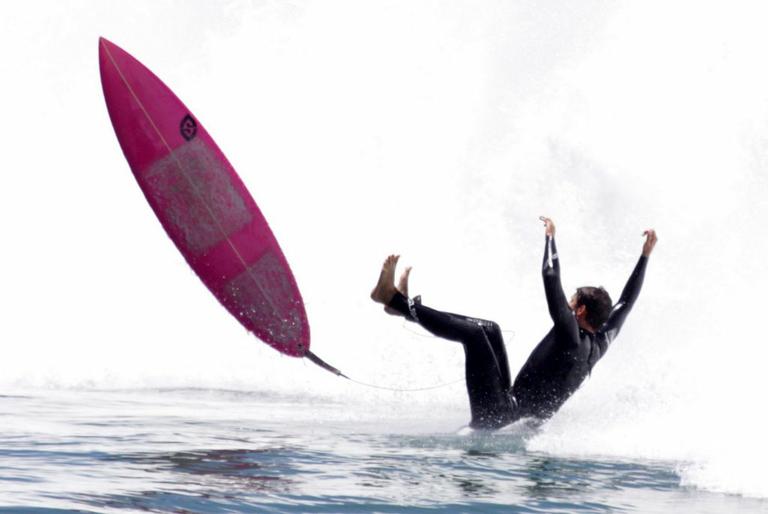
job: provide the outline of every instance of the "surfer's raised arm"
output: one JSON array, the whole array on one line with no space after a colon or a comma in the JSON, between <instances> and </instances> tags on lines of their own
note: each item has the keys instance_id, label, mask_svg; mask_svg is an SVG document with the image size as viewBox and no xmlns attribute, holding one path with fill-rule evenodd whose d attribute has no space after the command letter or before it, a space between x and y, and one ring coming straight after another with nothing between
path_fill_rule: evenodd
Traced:
<instances>
[{"instance_id":1,"label":"surfer's raised arm","mask_svg":"<svg viewBox=\"0 0 768 514\"><path fill-rule=\"evenodd\" d=\"M576 328L576 324L562 287L560 276L559 257L557 253L554 237L555 233L555 226L552 220L543 216L538 219L544 222L545 228L545 248L542 269L542 274L544 283L546 299L551 317L556 327L565 328Z\"/></svg>"},{"instance_id":2,"label":"surfer's raised arm","mask_svg":"<svg viewBox=\"0 0 768 514\"><path fill-rule=\"evenodd\" d=\"M620 298L616 305L614 306L608 319L600 330L607 334L607 342L612 341L618 334L626 318L638 297L643 283L648 260L654 248L657 241L657 236L655 230L649 229L642 234L646 237L643 247L641 255L634 269L623 290Z\"/></svg>"}]
</instances>

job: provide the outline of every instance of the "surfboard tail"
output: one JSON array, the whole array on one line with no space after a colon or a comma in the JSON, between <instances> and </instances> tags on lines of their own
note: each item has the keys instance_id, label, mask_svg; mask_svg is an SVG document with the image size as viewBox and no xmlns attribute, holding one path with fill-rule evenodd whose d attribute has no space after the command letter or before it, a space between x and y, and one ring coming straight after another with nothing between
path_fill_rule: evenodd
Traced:
<instances>
[{"instance_id":1,"label":"surfboard tail","mask_svg":"<svg viewBox=\"0 0 768 514\"><path fill-rule=\"evenodd\" d=\"M322 368L338 376L349 379L349 378L336 368L330 365L321 359L313 353L307 349L305 356L312 362Z\"/></svg>"}]
</instances>

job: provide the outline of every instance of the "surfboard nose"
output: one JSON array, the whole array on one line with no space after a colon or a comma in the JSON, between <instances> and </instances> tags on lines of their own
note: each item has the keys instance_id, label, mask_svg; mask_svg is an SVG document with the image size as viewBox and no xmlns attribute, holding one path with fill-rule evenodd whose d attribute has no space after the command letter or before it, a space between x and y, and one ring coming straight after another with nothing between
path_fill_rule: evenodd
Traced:
<instances>
[{"instance_id":1,"label":"surfboard nose","mask_svg":"<svg viewBox=\"0 0 768 514\"><path fill-rule=\"evenodd\" d=\"M113 45L111 42L102 36L100 36L98 40L99 50L100 53L103 52L104 48L109 45Z\"/></svg>"},{"instance_id":2,"label":"surfboard nose","mask_svg":"<svg viewBox=\"0 0 768 514\"><path fill-rule=\"evenodd\" d=\"M106 53L108 51L108 47L114 47L114 44L110 42L110 41L103 37L99 37L98 44L99 65L103 72L104 65L107 58Z\"/></svg>"},{"instance_id":3,"label":"surfboard nose","mask_svg":"<svg viewBox=\"0 0 768 514\"><path fill-rule=\"evenodd\" d=\"M117 55L121 55L125 54L125 51L117 45L111 41L100 35L98 42L100 62L101 61L106 58L106 54Z\"/></svg>"}]
</instances>

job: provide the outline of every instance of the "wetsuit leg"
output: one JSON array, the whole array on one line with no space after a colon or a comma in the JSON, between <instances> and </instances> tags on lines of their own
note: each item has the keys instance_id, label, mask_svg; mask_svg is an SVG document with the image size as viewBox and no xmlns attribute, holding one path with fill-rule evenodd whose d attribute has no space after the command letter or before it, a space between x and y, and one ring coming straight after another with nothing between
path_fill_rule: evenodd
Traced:
<instances>
[{"instance_id":1,"label":"wetsuit leg","mask_svg":"<svg viewBox=\"0 0 768 514\"><path fill-rule=\"evenodd\" d=\"M476 320L483 324L483 329L490 343L498 362L498 366L501 374L502 387L506 390L511 390L511 379L505 345L500 327L496 322L483 320Z\"/></svg>"},{"instance_id":2,"label":"wetsuit leg","mask_svg":"<svg viewBox=\"0 0 768 514\"><path fill-rule=\"evenodd\" d=\"M470 425L475 428L495 429L507 424L516 419L510 396L510 378L506 353L499 326L494 322L435 310L418 303L409 303L403 295L397 293L389 305L410 320L418 323L427 330L438 337L462 343L465 353L465 374L472 418Z\"/></svg>"}]
</instances>

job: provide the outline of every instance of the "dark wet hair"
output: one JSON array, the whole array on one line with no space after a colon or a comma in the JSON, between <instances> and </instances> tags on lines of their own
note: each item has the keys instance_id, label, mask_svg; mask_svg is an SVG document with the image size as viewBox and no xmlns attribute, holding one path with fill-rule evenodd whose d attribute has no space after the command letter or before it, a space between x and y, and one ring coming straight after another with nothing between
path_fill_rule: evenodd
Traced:
<instances>
[{"instance_id":1,"label":"dark wet hair","mask_svg":"<svg viewBox=\"0 0 768 514\"><path fill-rule=\"evenodd\" d=\"M582 305L586 307L586 314L585 319L594 329L598 329L608 318L612 309L612 301L607 291L602 287L581 287L577 289L576 298L577 307Z\"/></svg>"}]
</instances>

